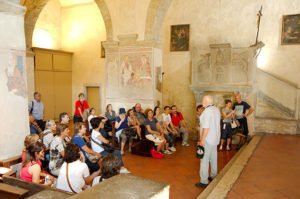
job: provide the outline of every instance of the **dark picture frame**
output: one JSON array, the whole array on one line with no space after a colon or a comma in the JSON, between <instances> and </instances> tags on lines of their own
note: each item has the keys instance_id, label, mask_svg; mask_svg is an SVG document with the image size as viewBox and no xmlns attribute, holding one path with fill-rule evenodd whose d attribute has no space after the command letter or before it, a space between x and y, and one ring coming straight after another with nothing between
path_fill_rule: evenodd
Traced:
<instances>
[{"instance_id":1,"label":"dark picture frame","mask_svg":"<svg viewBox=\"0 0 300 199\"><path fill-rule=\"evenodd\" d=\"M101 41L101 58L105 58L105 49L103 45L104 41Z\"/></svg>"},{"instance_id":2,"label":"dark picture frame","mask_svg":"<svg viewBox=\"0 0 300 199\"><path fill-rule=\"evenodd\" d=\"M282 22L282 26L281 43L283 45L293 45L300 44L300 14L295 14L293 15L283 15Z\"/></svg>"},{"instance_id":3,"label":"dark picture frame","mask_svg":"<svg viewBox=\"0 0 300 199\"><path fill-rule=\"evenodd\" d=\"M170 51L189 51L189 45L190 29L190 25L188 24L184 24L180 25L173 25L171 26L170 45Z\"/></svg>"}]
</instances>

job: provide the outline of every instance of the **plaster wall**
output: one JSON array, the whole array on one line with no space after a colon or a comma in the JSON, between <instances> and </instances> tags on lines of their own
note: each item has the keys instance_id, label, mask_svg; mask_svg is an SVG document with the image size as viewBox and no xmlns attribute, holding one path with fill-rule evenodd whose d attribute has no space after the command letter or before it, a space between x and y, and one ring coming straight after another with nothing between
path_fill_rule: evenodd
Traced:
<instances>
[{"instance_id":1,"label":"plaster wall","mask_svg":"<svg viewBox=\"0 0 300 199\"><path fill-rule=\"evenodd\" d=\"M0 125L1 129L0 134L0 144L1 148L0 153L0 160L6 159L15 156L20 155L22 150L25 135L29 133L28 111L27 106L28 105L26 79L26 63L25 59L26 53L25 48L24 19L24 10L18 2L0 1L0 29L6 31L0 31L0 95L2 96L0 100L1 106Z\"/></svg>"},{"instance_id":2,"label":"plaster wall","mask_svg":"<svg viewBox=\"0 0 300 199\"><path fill-rule=\"evenodd\" d=\"M242 0L238 1L230 0L190 0L188 4L185 0L173 0L167 13L163 25L162 39L163 45L163 63L165 75L164 78L164 104L177 104L183 112L186 118L193 124L195 103L193 94L189 88L191 80L191 57L189 51L181 52L170 52L170 26L180 24L190 24L190 50L194 47L205 50L209 49L209 44L229 43L234 47L246 47L255 43L256 29L256 15L261 5L263 6L263 15L261 21L259 40L263 41L265 45L258 59L258 67L268 72L276 75L296 84L300 84L299 73L300 75L299 60L300 47L296 45L282 46L281 41L282 15L293 14L299 13L300 1L294 0L283 1L271 0ZM274 97L281 95L273 86L264 86L263 89L272 89ZM260 77L258 84L264 85L269 84ZM280 102L284 104L284 97L280 97ZM291 102L288 99L286 103Z\"/></svg>"},{"instance_id":3,"label":"plaster wall","mask_svg":"<svg viewBox=\"0 0 300 199\"><path fill-rule=\"evenodd\" d=\"M118 40L117 37L118 35L127 34L131 34L135 33L139 35L137 40L144 40L145 28L147 13L150 0L107 0L105 1L106 3L108 8L112 19L113 31L113 36L114 40Z\"/></svg>"},{"instance_id":4,"label":"plaster wall","mask_svg":"<svg viewBox=\"0 0 300 199\"><path fill-rule=\"evenodd\" d=\"M59 0L50 0L45 6L41 12L35 25L35 28L33 34L32 45L33 47L37 47L53 49L60 49L61 47L61 8Z\"/></svg>"},{"instance_id":5,"label":"plaster wall","mask_svg":"<svg viewBox=\"0 0 300 199\"><path fill-rule=\"evenodd\" d=\"M62 49L64 50L73 52L72 67L72 99L73 103L78 98L78 94L85 91L85 85L101 85L103 91L104 87L105 81L105 67L104 63L105 59L101 58L101 41L106 41L106 35L105 26L100 11L95 3L94 3L77 6L67 7L61 10L62 15L61 22L62 27L61 42ZM105 99L105 97L101 95L100 99ZM105 110L103 106L101 110Z\"/></svg>"}]
</instances>

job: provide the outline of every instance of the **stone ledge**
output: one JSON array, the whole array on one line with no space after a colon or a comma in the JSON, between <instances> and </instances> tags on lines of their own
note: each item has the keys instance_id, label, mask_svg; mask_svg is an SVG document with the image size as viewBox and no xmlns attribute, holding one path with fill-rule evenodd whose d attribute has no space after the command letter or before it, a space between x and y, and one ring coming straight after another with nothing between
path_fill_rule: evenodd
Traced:
<instances>
[{"instance_id":1,"label":"stone ledge","mask_svg":"<svg viewBox=\"0 0 300 199\"><path fill-rule=\"evenodd\" d=\"M235 156L225 167L209 185L198 197L198 199L204 199L209 198L213 199L218 198L218 199L222 198L226 198L227 195L238 178L242 172L248 161L250 157L251 157L257 146L260 142L263 136L263 134L256 134L251 140L249 144L243 146L240 150Z\"/></svg>"}]
</instances>

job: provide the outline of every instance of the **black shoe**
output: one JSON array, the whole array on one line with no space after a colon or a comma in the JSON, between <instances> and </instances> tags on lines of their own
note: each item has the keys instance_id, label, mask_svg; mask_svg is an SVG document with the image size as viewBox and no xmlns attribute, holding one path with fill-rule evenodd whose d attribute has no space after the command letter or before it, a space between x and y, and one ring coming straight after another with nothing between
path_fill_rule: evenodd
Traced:
<instances>
[{"instance_id":1,"label":"black shoe","mask_svg":"<svg viewBox=\"0 0 300 199\"><path fill-rule=\"evenodd\" d=\"M208 180L211 181L214 179L212 177L208 177Z\"/></svg>"},{"instance_id":2,"label":"black shoe","mask_svg":"<svg viewBox=\"0 0 300 199\"><path fill-rule=\"evenodd\" d=\"M199 182L194 185L197 187L199 187L204 188L208 186L208 184L204 184L204 183Z\"/></svg>"}]
</instances>

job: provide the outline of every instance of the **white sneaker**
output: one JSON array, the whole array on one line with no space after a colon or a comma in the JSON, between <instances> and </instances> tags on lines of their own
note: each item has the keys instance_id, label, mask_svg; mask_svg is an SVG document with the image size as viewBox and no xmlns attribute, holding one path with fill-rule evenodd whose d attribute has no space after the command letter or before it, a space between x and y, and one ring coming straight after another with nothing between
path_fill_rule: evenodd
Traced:
<instances>
[{"instance_id":1,"label":"white sneaker","mask_svg":"<svg viewBox=\"0 0 300 199\"><path fill-rule=\"evenodd\" d=\"M130 172L127 168L123 167L121 167L120 172L122 174L129 174Z\"/></svg>"},{"instance_id":2,"label":"white sneaker","mask_svg":"<svg viewBox=\"0 0 300 199\"><path fill-rule=\"evenodd\" d=\"M187 143L182 143L182 146L191 146Z\"/></svg>"},{"instance_id":3,"label":"white sneaker","mask_svg":"<svg viewBox=\"0 0 300 199\"><path fill-rule=\"evenodd\" d=\"M176 148L172 146L173 147L170 147L167 149L173 152L177 151L176 150Z\"/></svg>"},{"instance_id":4,"label":"white sneaker","mask_svg":"<svg viewBox=\"0 0 300 199\"><path fill-rule=\"evenodd\" d=\"M166 150L162 152L165 154L168 154L169 155L173 153L168 150Z\"/></svg>"}]
</instances>

